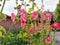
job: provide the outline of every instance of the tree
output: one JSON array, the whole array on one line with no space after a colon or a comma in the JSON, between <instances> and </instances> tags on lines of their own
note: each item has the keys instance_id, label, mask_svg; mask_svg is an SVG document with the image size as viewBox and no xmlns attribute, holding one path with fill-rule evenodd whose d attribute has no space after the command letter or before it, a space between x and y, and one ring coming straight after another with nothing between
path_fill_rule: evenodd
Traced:
<instances>
[{"instance_id":1,"label":"tree","mask_svg":"<svg viewBox=\"0 0 60 45\"><path fill-rule=\"evenodd\" d=\"M54 21L60 22L60 0L59 0L59 4L58 2L57 6L55 10L54 17Z\"/></svg>"}]
</instances>

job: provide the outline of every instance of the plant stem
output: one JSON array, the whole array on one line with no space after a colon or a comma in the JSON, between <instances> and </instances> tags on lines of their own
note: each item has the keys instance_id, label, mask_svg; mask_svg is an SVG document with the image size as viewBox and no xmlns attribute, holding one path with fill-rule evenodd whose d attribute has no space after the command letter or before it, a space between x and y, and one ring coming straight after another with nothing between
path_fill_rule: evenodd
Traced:
<instances>
[{"instance_id":1,"label":"plant stem","mask_svg":"<svg viewBox=\"0 0 60 45\"><path fill-rule=\"evenodd\" d=\"M1 8L1 13L2 13L6 0L4 0L3 3L2 10Z\"/></svg>"}]
</instances>

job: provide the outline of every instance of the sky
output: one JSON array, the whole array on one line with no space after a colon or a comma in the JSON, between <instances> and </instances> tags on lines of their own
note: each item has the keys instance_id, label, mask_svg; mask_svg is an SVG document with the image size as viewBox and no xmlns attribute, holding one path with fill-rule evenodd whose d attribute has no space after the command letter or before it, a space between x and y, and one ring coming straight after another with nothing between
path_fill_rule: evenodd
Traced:
<instances>
[{"instance_id":1,"label":"sky","mask_svg":"<svg viewBox=\"0 0 60 45\"><path fill-rule=\"evenodd\" d=\"M17 11L13 8L16 6L15 1L16 0L9 0L11 1L6 1L3 12L4 13L10 16L11 16L11 13L13 13L17 14ZM43 0L44 8L44 10L48 11L47 10L54 12L52 11L55 11L55 9L59 0ZM41 8L42 2L41 4L41 0L35 0L35 2L36 2L38 7ZM21 4L21 2L22 1L18 0L18 3ZM28 3L28 0L26 1L27 0L23 0ZM0 1L0 4L2 4L3 0L1 3ZM1 11L1 6L0 9ZM27 9L29 8L28 6ZM23 6L22 8L24 8ZM31 3L30 4L31 6Z\"/></svg>"}]
</instances>

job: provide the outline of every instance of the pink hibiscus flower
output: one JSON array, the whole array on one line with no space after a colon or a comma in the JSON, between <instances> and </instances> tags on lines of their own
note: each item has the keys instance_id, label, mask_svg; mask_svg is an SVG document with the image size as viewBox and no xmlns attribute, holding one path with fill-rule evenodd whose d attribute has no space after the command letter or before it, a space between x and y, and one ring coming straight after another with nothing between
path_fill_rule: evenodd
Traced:
<instances>
[{"instance_id":1,"label":"pink hibiscus flower","mask_svg":"<svg viewBox=\"0 0 60 45\"><path fill-rule=\"evenodd\" d=\"M26 25L27 24L23 21L21 21L21 28L23 28L24 29Z\"/></svg>"},{"instance_id":2,"label":"pink hibiscus flower","mask_svg":"<svg viewBox=\"0 0 60 45\"><path fill-rule=\"evenodd\" d=\"M15 14L13 13L12 12L11 17L12 22L14 22L15 18Z\"/></svg>"},{"instance_id":3,"label":"pink hibiscus flower","mask_svg":"<svg viewBox=\"0 0 60 45\"><path fill-rule=\"evenodd\" d=\"M56 23L55 21L54 26L56 29L59 25L59 23L57 22Z\"/></svg>"},{"instance_id":4,"label":"pink hibiscus flower","mask_svg":"<svg viewBox=\"0 0 60 45\"><path fill-rule=\"evenodd\" d=\"M40 26L35 26L35 30L40 31Z\"/></svg>"},{"instance_id":5,"label":"pink hibiscus flower","mask_svg":"<svg viewBox=\"0 0 60 45\"><path fill-rule=\"evenodd\" d=\"M32 29L31 27L29 30L30 35L32 35L34 31L33 27Z\"/></svg>"},{"instance_id":6,"label":"pink hibiscus flower","mask_svg":"<svg viewBox=\"0 0 60 45\"><path fill-rule=\"evenodd\" d=\"M27 17L26 14L22 14L20 17L20 21L21 20L25 22L27 21Z\"/></svg>"},{"instance_id":7,"label":"pink hibiscus flower","mask_svg":"<svg viewBox=\"0 0 60 45\"><path fill-rule=\"evenodd\" d=\"M42 24L41 29L44 30L45 28L44 24L43 26Z\"/></svg>"},{"instance_id":8,"label":"pink hibiscus flower","mask_svg":"<svg viewBox=\"0 0 60 45\"><path fill-rule=\"evenodd\" d=\"M59 31L60 29L60 23L57 28Z\"/></svg>"},{"instance_id":9,"label":"pink hibiscus flower","mask_svg":"<svg viewBox=\"0 0 60 45\"><path fill-rule=\"evenodd\" d=\"M50 30L53 30L54 29L54 25L52 23L50 26Z\"/></svg>"},{"instance_id":10,"label":"pink hibiscus flower","mask_svg":"<svg viewBox=\"0 0 60 45\"><path fill-rule=\"evenodd\" d=\"M19 13L22 14L25 12L25 9L20 9Z\"/></svg>"},{"instance_id":11,"label":"pink hibiscus flower","mask_svg":"<svg viewBox=\"0 0 60 45\"><path fill-rule=\"evenodd\" d=\"M35 20L37 20L38 16L38 12L36 11L34 11L32 15L32 19Z\"/></svg>"},{"instance_id":12,"label":"pink hibiscus flower","mask_svg":"<svg viewBox=\"0 0 60 45\"><path fill-rule=\"evenodd\" d=\"M51 13L47 13L48 20L51 21L52 17Z\"/></svg>"},{"instance_id":13,"label":"pink hibiscus flower","mask_svg":"<svg viewBox=\"0 0 60 45\"><path fill-rule=\"evenodd\" d=\"M46 15L47 13L45 11L43 12L42 13L40 20L42 22L46 20Z\"/></svg>"},{"instance_id":14,"label":"pink hibiscus flower","mask_svg":"<svg viewBox=\"0 0 60 45\"><path fill-rule=\"evenodd\" d=\"M51 39L49 37L45 39L45 43L51 43Z\"/></svg>"},{"instance_id":15,"label":"pink hibiscus flower","mask_svg":"<svg viewBox=\"0 0 60 45\"><path fill-rule=\"evenodd\" d=\"M45 21L46 19L45 15L44 17L43 15L40 19L41 22Z\"/></svg>"},{"instance_id":16,"label":"pink hibiscus flower","mask_svg":"<svg viewBox=\"0 0 60 45\"><path fill-rule=\"evenodd\" d=\"M46 11L43 11L42 14L42 16L47 14Z\"/></svg>"},{"instance_id":17,"label":"pink hibiscus flower","mask_svg":"<svg viewBox=\"0 0 60 45\"><path fill-rule=\"evenodd\" d=\"M58 29L59 31L60 29L60 23L56 22L54 24L54 28Z\"/></svg>"}]
</instances>

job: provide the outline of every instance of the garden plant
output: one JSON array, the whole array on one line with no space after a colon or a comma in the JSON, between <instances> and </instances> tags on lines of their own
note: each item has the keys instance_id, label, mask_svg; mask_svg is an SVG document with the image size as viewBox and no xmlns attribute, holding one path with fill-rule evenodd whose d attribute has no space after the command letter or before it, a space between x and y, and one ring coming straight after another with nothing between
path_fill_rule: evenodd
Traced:
<instances>
[{"instance_id":1,"label":"garden plant","mask_svg":"<svg viewBox=\"0 0 60 45\"><path fill-rule=\"evenodd\" d=\"M17 15L12 12L11 15L11 20L12 22L10 27L8 31L6 31L6 29L4 27L0 26L0 45L55 45L55 34L56 30L60 30L60 23L56 22L55 22L52 24L50 23L52 19L53 15L52 14L42 10L38 8L37 3L36 5L35 0L29 0L29 3L33 3L32 4L32 5L28 10L27 12L26 7L29 6L31 5L29 4L28 5L25 1L24 3L24 0L19 0L22 2L21 5L18 5L18 0L16 0L16 4L17 6L13 8L17 10ZM11 28L13 28L13 24L17 22L21 23L20 24L20 28L16 29L18 30L12 31ZM51 32L54 32L54 36L51 35ZM22 8L23 5L25 8ZM35 9L35 8L37 8L36 12Z\"/></svg>"}]
</instances>

